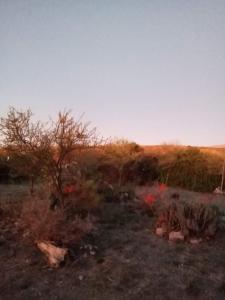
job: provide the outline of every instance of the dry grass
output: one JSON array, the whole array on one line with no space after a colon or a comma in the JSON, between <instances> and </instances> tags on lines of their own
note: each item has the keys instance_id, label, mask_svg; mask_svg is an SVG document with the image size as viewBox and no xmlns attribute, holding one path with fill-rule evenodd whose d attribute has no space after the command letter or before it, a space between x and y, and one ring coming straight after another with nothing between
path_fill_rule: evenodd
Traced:
<instances>
[{"instance_id":1,"label":"dry grass","mask_svg":"<svg viewBox=\"0 0 225 300\"><path fill-rule=\"evenodd\" d=\"M12 219L18 218L21 212L23 202L29 199L30 197L29 192L29 188L25 185L0 185L0 210L2 217Z\"/></svg>"},{"instance_id":2,"label":"dry grass","mask_svg":"<svg viewBox=\"0 0 225 300\"><path fill-rule=\"evenodd\" d=\"M77 243L93 228L93 223L89 217L82 219L74 213L72 217L70 213L59 209L55 210L48 209L50 208L49 192L45 186L39 186L37 187L35 196L31 197L29 193L29 187L26 185L0 185L0 210L1 220L5 222L7 220L13 224L15 221L19 228L23 230L25 236L34 241L37 240L49 240L57 243L66 245L70 244Z\"/></svg>"}]
</instances>

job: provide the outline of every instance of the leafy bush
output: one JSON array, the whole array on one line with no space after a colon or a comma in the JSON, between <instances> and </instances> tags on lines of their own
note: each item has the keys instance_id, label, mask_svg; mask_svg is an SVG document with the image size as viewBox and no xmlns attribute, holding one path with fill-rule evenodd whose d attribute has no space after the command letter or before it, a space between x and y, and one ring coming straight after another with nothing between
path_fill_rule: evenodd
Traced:
<instances>
[{"instance_id":1,"label":"leafy bush","mask_svg":"<svg viewBox=\"0 0 225 300\"><path fill-rule=\"evenodd\" d=\"M136 158L136 159L128 161L124 166L123 171L123 181L126 182L134 182L138 184L150 184L157 179L159 175L158 160L158 159L154 157L141 155Z\"/></svg>"},{"instance_id":2,"label":"leafy bush","mask_svg":"<svg viewBox=\"0 0 225 300\"><path fill-rule=\"evenodd\" d=\"M216 187L220 185L221 177L221 171L219 165L218 159L216 160L211 154L210 156L206 154L201 152L198 148L190 147L184 150L178 150L175 154L173 159L169 163L161 165L161 180L165 182L171 186L177 186L191 190L204 192L213 191Z\"/></svg>"},{"instance_id":3,"label":"leafy bush","mask_svg":"<svg viewBox=\"0 0 225 300\"><path fill-rule=\"evenodd\" d=\"M112 166L114 169L114 173L115 177L114 183L116 183L120 186L124 183L123 179L124 175L124 167L126 163L135 158L139 153L143 151L143 149L137 144L133 142L129 142L126 140L117 140L112 143L105 145L104 150L105 162Z\"/></svg>"},{"instance_id":4,"label":"leafy bush","mask_svg":"<svg viewBox=\"0 0 225 300\"><path fill-rule=\"evenodd\" d=\"M99 172L99 178L100 176L101 180L111 184L118 182L119 174L119 169L114 163L110 162L107 162L100 164L97 169L98 174Z\"/></svg>"}]
</instances>

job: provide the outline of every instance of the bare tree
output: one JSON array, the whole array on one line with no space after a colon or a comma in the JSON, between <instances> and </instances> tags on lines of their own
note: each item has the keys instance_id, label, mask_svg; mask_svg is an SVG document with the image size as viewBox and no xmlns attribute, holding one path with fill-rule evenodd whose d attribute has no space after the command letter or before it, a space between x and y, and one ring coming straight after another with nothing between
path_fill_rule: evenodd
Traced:
<instances>
[{"instance_id":1,"label":"bare tree","mask_svg":"<svg viewBox=\"0 0 225 300\"><path fill-rule=\"evenodd\" d=\"M65 111L63 112L59 112L56 122L53 122L50 139L51 139L51 149L53 150L53 154L51 156L50 164L51 164L49 168L52 172L51 176L53 181L53 183L56 188L58 193L62 196L62 176L63 168L68 158L71 153L75 153L75 150L81 150L86 149L90 147L96 147L101 141L98 137L96 133L96 128L90 128L90 123L83 123L81 119L75 121L71 115L71 111Z\"/></svg>"},{"instance_id":2,"label":"bare tree","mask_svg":"<svg viewBox=\"0 0 225 300\"><path fill-rule=\"evenodd\" d=\"M90 128L90 124L82 122L81 118L76 121L71 114L71 111L59 112L58 116L56 120L46 124L39 121L33 121L32 118L33 115L30 109L23 111L19 111L12 107L11 107L6 117L0 119L0 126L1 142L4 148L7 149L8 153L16 153L22 156L26 155L30 157L30 166L36 166L38 165L42 172L51 178L54 190L59 196L63 205L63 192L62 188L63 184L62 179L63 169L70 154L77 150L81 150L90 147L95 147L102 141L97 137L96 128Z\"/></svg>"}]
</instances>

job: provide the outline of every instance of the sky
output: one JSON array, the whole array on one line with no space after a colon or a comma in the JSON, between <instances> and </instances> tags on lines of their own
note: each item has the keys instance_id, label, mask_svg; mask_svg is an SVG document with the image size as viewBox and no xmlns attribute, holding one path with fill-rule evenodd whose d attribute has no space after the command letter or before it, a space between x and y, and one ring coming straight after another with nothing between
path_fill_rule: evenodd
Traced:
<instances>
[{"instance_id":1,"label":"sky","mask_svg":"<svg viewBox=\"0 0 225 300\"><path fill-rule=\"evenodd\" d=\"M37 119L47 120L50 116L54 118L59 110L71 109L75 119L84 113L83 121L91 121L92 126L96 126L100 134L106 137L124 138L142 144L178 143L188 145L217 145L225 143L225 0L89 0L0 0L0 116L5 116L10 105L22 110L30 107Z\"/></svg>"}]
</instances>

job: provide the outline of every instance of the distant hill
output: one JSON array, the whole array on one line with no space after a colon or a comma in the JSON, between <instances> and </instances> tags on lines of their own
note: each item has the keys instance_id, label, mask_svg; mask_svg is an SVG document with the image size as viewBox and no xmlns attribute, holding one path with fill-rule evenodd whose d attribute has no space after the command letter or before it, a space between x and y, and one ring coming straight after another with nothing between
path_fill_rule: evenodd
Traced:
<instances>
[{"instance_id":1,"label":"distant hill","mask_svg":"<svg viewBox=\"0 0 225 300\"><path fill-rule=\"evenodd\" d=\"M221 145L216 145L211 147L214 148L222 148L220 149L225 148L225 144Z\"/></svg>"}]
</instances>

